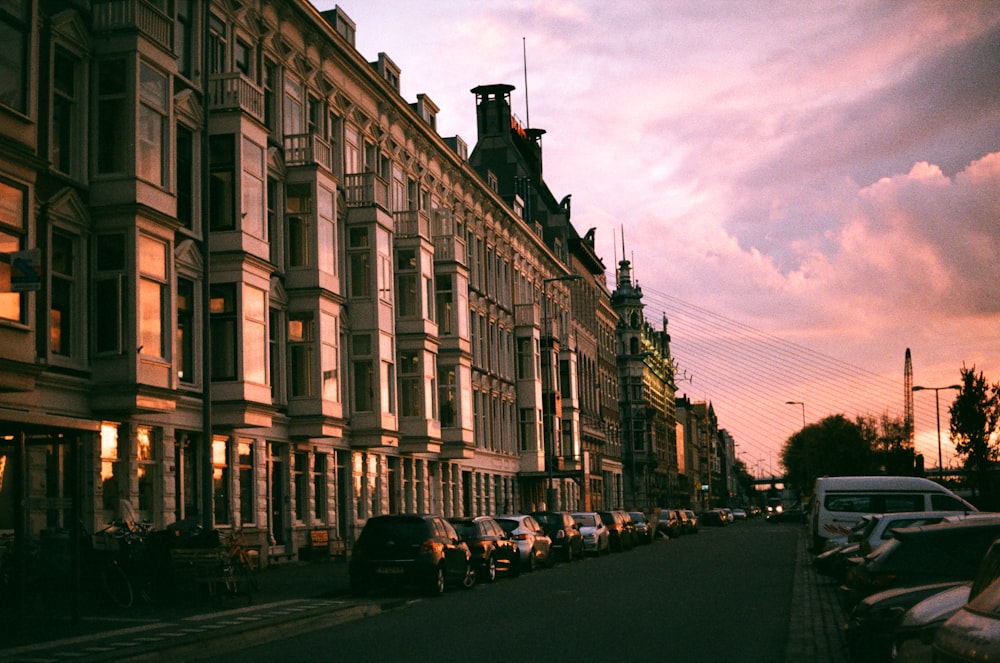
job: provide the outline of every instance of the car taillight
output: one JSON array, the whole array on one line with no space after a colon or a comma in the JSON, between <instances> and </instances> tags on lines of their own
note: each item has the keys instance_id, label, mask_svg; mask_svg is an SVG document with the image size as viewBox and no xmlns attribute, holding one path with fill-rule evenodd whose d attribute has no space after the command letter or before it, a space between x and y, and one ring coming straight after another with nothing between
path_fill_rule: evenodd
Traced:
<instances>
[{"instance_id":1,"label":"car taillight","mask_svg":"<svg viewBox=\"0 0 1000 663\"><path fill-rule=\"evenodd\" d=\"M442 544L432 539L428 539L421 543L419 550L420 554L439 553L443 548Z\"/></svg>"},{"instance_id":2,"label":"car taillight","mask_svg":"<svg viewBox=\"0 0 1000 663\"><path fill-rule=\"evenodd\" d=\"M529 535L525 533L520 533L522 534L513 534L513 539L519 541L524 540L528 540L529 536Z\"/></svg>"}]
</instances>

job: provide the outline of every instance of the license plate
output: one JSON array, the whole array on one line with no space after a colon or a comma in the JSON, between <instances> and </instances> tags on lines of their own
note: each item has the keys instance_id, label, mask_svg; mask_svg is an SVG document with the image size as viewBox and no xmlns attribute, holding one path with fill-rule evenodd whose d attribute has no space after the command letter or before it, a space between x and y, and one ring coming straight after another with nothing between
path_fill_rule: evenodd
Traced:
<instances>
[{"instance_id":1,"label":"license plate","mask_svg":"<svg viewBox=\"0 0 1000 663\"><path fill-rule=\"evenodd\" d=\"M376 569L376 574L383 575L396 575L401 574L405 571L400 567L381 567Z\"/></svg>"}]
</instances>

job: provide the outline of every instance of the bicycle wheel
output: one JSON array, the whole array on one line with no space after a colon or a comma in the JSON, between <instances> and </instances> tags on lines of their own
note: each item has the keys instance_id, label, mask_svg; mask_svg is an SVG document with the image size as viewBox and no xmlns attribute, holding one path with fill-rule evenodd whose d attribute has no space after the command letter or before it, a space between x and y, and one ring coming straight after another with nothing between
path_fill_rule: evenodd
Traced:
<instances>
[{"instance_id":1,"label":"bicycle wheel","mask_svg":"<svg viewBox=\"0 0 1000 663\"><path fill-rule=\"evenodd\" d=\"M240 564L241 572L245 580L250 591L257 591L260 589L259 578L255 568L251 557L244 552L240 557Z\"/></svg>"},{"instance_id":2,"label":"bicycle wheel","mask_svg":"<svg viewBox=\"0 0 1000 663\"><path fill-rule=\"evenodd\" d=\"M132 606L134 602L134 594L130 581L122 568L116 563L112 562L104 566L101 573L102 583L107 596L116 605L123 608L128 608Z\"/></svg>"}]
</instances>

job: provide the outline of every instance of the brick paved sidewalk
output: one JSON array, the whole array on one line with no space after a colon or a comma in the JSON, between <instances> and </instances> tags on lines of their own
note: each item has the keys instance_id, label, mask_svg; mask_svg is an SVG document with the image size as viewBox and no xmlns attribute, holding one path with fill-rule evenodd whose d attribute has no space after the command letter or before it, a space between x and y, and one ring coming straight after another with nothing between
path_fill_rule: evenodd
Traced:
<instances>
[{"instance_id":1,"label":"brick paved sidewalk","mask_svg":"<svg viewBox=\"0 0 1000 663\"><path fill-rule=\"evenodd\" d=\"M807 527L803 527L799 535L789 629L788 646L785 663L849 663L850 658L844 633L846 615L837 600L838 584L832 579L817 574L812 566L812 555L808 549L809 535Z\"/></svg>"}]
</instances>

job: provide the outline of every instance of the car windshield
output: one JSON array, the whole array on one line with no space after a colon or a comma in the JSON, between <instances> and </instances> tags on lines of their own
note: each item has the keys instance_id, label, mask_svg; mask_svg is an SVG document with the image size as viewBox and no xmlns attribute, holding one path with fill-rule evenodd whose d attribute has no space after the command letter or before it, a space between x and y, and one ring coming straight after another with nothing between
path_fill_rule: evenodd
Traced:
<instances>
[{"instance_id":1,"label":"car windshield","mask_svg":"<svg viewBox=\"0 0 1000 663\"><path fill-rule=\"evenodd\" d=\"M582 527L597 527L596 517L592 514L574 514L574 520Z\"/></svg>"},{"instance_id":2,"label":"car windshield","mask_svg":"<svg viewBox=\"0 0 1000 663\"><path fill-rule=\"evenodd\" d=\"M647 521L645 515L640 512L630 512L629 514L632 519L637 523L642 523Z\"/></svg>"},{"instance_id":3,"label":"car windshield","mask_svg":"<svg viewBox=\"0 0 1000 663\"><path fill-rule=\"evenodd\" d=\"M534 515L537 520L544 525L550 525L557 526L562 524L562 519L558 514L552 513L539 513Z\"/></svg>"}]
</instances>

